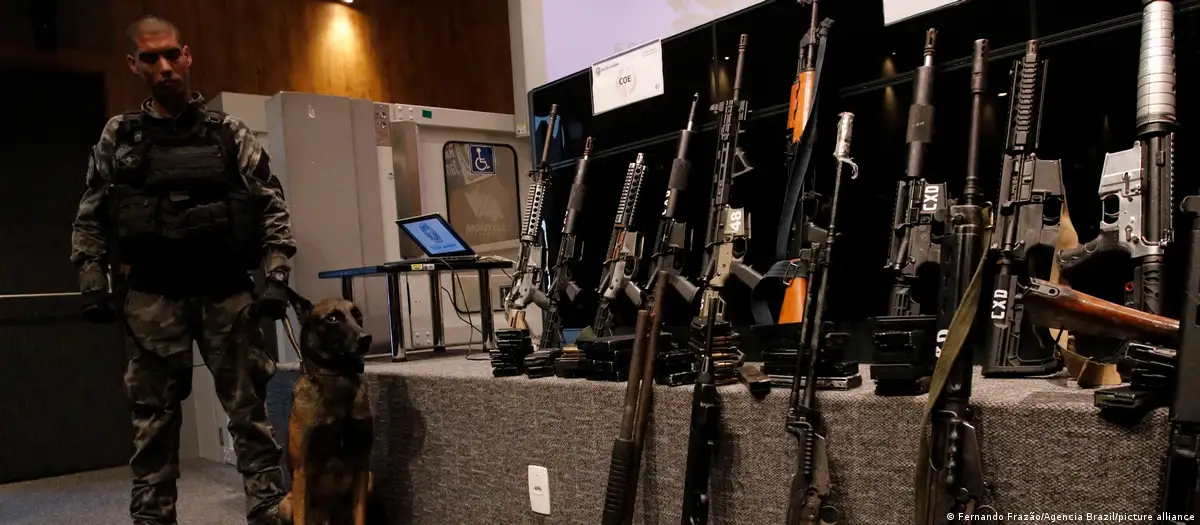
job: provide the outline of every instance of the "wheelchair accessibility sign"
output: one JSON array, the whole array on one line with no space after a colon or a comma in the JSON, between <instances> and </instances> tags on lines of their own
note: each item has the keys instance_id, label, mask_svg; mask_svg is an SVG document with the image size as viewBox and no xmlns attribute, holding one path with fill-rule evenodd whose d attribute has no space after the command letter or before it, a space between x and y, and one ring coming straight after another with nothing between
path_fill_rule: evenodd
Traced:
<instances>
[{"instance_id":1,"label":"wheelchair accessibility sign","mask_svg":"<svg viewBox=\"0 0 1200 525\"><path fill-rule=\"evenodd\" d=\"M470 169L473 174L495 174L495 158L493 145L469 144L470 154Z\"/></svg>"}]
</instances>

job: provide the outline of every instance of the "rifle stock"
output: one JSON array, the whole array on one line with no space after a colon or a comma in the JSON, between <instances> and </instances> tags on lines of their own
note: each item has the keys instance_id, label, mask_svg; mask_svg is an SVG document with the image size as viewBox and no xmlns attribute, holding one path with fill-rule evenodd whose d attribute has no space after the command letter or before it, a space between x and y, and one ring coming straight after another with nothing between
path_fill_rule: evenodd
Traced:
<instances>
[{"instance_id":1,"label":"rifle stock","mask_svg":"<svg viewBox=\"0 0 1200 525\"><path fill-rule=\"evenodd\" d=\"M1032 323L1042 327L1068 330L1074 333L1141 341L1172 346L1177 342L1180 326L1179 321L1103 300L1065 286L1034 278L1023 292L1023 300L1026 314Z\"/></svg>"},{"instance_id":2,"label":"rifle stock","mask_svg":"<svg viewBox=\"0 0 1200 525\"><path fill-rule=\"evenodd\" d=\"M815 120L815 108L817 84L817 49L825 44L818 12L818 0L812 0L811 19L809 29L803 40L798 59L798 71L792 87L789 105L787 128L791 135L787 153L789 172L799 169L807 170L807 166L792 165L800 161L798 157L805 132ZM785 280L785 289L778 319L778 324L787 324L801 322L804 315L808 286L807 278L797 275ZM792 228L792 224L781 224L781 228ZM797 259L792 259L793 267L801 262ZM804 235L802 230L797 232L797 236ZM807 174L801 173L797 177L803 178Z\"/></svg>"}]
</instances>

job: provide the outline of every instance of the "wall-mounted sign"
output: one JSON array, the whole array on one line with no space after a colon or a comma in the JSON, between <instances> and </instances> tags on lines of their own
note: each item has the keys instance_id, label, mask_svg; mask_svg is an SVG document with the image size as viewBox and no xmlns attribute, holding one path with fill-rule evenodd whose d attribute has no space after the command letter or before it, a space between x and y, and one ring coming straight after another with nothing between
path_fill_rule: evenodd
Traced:
<instances>
[{"instance_id":1,"label":"wall-mounted sign","mask_svg":"<svg viewBox=\"0 0 1200 525\"><path fill-rule=\"evenodd\" d=\"M598 114L665 93L661 40L655 40L648 43L629 49L609 58L593 63L591 71L593 116Z\"/></svg>"},{"instance_id":2,"label":"wall-mounted sign","mask_svg":"<svg viewBox=\"0 0 1200 525\"><path fill-rule=\"evenodd\" d=\"M885 25L889 25L953 4L963 2L967 0L882 0L883 6L883 16Z\"/></svg>"}]
</instances>

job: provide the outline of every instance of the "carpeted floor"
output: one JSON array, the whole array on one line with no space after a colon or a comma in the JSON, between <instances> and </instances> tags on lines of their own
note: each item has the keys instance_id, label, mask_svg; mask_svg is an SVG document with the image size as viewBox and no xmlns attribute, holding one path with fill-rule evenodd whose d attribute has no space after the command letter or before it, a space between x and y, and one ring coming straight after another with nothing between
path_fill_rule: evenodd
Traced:
<instances>
[{"instance_id":1,"label":"carpeted floor","mask_svg":"<svg viewBox=\"0 0 1200 525\"><path fill-rule=\"evenodd\" d=\"M4 485L0 485L0 525L118 525L130 523L128 512L130 481L128 466ZM183 461L178 488L179 492L178 515L180 523L191 525L232 525L245 523L244 508L245 503L240 476L235 467L199 459Z\"/></svg>"}]
</instances>

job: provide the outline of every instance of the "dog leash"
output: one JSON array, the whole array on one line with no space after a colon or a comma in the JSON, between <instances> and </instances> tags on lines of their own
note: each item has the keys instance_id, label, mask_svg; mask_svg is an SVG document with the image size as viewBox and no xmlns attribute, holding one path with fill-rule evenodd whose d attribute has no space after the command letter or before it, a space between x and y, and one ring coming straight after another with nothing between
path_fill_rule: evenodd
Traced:
<instances>
[{"instance_id":1,"label":"dog leash","mask_svg":"<svg viewBox=\"0 0 1200 525\"><path fill-rule=\"evenodd\" d=\"M285 315L281 320L287 337L290 343L293 347L300 361L303 362L304 358L299 344L294 332L293 326L289 317Z\"/></svg>"}]
</instances>

